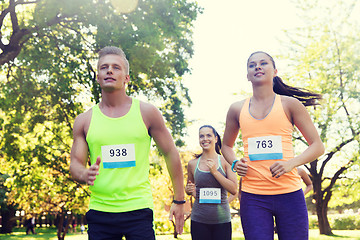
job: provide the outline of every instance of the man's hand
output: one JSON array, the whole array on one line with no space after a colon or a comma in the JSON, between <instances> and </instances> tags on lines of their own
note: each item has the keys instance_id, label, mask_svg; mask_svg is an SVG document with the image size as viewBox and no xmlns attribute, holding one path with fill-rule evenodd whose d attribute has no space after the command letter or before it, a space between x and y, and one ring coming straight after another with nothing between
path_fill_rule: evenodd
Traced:
<instances>
[{"instance_id":1,"label":"man's hand","mask_svg":"<svg viewBox=\"0 0 360 240\"><path fill-rule=\"evenodd\" d=\"M85 183L89 185L94 185L94 181L96 180L96 176L99 175L99 171L101 159L101 157L99 156L94 164L89 167L90 168L86 170L85 175Z\"/></svg>"},{"instance_id":2,"label":"man's hand","mask_svg":"<svg viewBox=\"0 0 360 240\"><path fill-rule=\"evenodd\" d=\"M175 221L176 231L178 234L182 234L183 233L184 219L184 204L178 204L172 203L170 210L169 220L171 221L173 220L173 216L175 217Z\"/></svg>"}]
</instances>

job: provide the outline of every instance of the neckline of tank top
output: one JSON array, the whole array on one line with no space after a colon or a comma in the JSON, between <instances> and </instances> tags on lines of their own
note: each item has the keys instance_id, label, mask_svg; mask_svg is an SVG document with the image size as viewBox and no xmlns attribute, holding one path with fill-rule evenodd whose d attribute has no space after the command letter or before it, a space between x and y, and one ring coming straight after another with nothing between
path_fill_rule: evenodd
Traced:
<instances>
[{"instance_id":1,"label":"neckline of tank top","mask_svg":"<svg viewBox=\"0 0 360 240\"><path fill-rule=\"evenodd\" d=\"M248 111L250 115L253 119L258 120L258 121L263 120L271 113L273 108L275 104L277 94L275 94L273 101L273 102L269 111L264 117L260 119L253 116L250 111L251 98L250 96L249 102Z\"/></svg>"},{"instance_id":2,"label":"neckline of tank top","mask_svg":"<svg viewBox=\"0 0 360 240\"><path fill-rule=\"evenodd\" d=\"M102 116L108 119L116 120L119 119L126 117L132 110L133 106L134 108L134 103L135 103L133 98L131 98L131 103L130 107L127 112L123 115L118 117L112 117L108 116L102 112L102 110L100 108L99 103L97 104L98 110Z\"/></svg>"}]
</instances>

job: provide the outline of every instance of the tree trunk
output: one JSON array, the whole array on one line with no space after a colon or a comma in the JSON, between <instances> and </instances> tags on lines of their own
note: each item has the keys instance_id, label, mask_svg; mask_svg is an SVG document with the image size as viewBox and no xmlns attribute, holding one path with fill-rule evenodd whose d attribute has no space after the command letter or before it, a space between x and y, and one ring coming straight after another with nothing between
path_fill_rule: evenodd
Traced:
<instances>
[{"instance_id":1,"label":"tree trunk","mask_svg":"<svg viewBox=\"0 0 360 240\"><path fill-rule=\"evenodd\" d=\"M12 206L1 207L2 226L0 233L11 233L14 225L16 209Z\"/></svg>"},{"instance_id":2,"label":"tree trunk","mask_svg":"<svg viewBox=\"0 0 360 240\"><path fill-rule=\"evenodd\" d=\"M67 232L68 232L69 225L71 220L73 216L73 213L69 216L65 210L63 210L61 214L60 220L58 224L57 234L58 238L58 240L64 240Z\"/></svg>"},{"instance_id":3,"label":"tree trunk","mask_svg":"<svg viewBox=\"0 0 360 240\"><path fill-rule=\"evenodd\" d=\"M333 235L328 219L327 214L328 206L327 202L326 202L321 199L318 201L316 201L316 209L318 220L320 234L331 235Z\"/></svg>"}]
</instances>

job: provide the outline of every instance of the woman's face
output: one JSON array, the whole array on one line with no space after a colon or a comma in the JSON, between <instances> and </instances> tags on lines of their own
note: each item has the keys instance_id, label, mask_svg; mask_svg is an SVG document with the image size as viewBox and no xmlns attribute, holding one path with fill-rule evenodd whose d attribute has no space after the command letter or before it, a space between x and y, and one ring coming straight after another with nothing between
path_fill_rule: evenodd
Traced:
<instances>
[{"instance_id":1,"label":"woman's face","mask_svg":"<svg viewBox=\"0 0 360 240\"><path fill-rule=\"evenodd\" d=\"M247 76L248 80L255 84L260 82L269 81L272 83L274 77L276 76L277 72L270 58L267 54L261 52L253 54L250 58L249 57L247 68L247 72L248 72Z\"/></svg>"},{"instance_id":2,"label":"woman's face","mask_svg":"<svg viewBox=\"0 0 360 240\"><path fill-rule=\"evenodd\" d=\"M215 148L215 145L217 141L217 136L216 138L212 129L208 127L204 127L199 130L199 143L202 148L205 149Z\"/></svg>"}]
</instances>

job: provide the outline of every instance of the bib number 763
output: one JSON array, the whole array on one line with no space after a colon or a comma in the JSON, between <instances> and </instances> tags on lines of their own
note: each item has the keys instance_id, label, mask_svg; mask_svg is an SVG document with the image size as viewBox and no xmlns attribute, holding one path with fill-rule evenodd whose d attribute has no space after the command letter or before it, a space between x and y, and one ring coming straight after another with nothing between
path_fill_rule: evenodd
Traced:
<instances>
[{"instance_id":1,"label":"bib number 763","mask_svg":"<svg viewBox=\"0 0 360 240\"><path fill-rule=\"evenodd\" d=\"M248 152L250 161L264 160L268 160L283 159L282 138L281 136L262 136L260 137L248 138Z\"/></svg>"},{"instance_id":2,"label":"bib number 763","mask_svg":"<svg viewBox=\"0 0 360 240\"><path fill-rule=\"evenodd\" d=\"M257 148L258 149L263 148L261 149L271 148L273 147L273 143L272 140L258 140L257 142L256 140Z\"/></svg>"}]
</instances>

